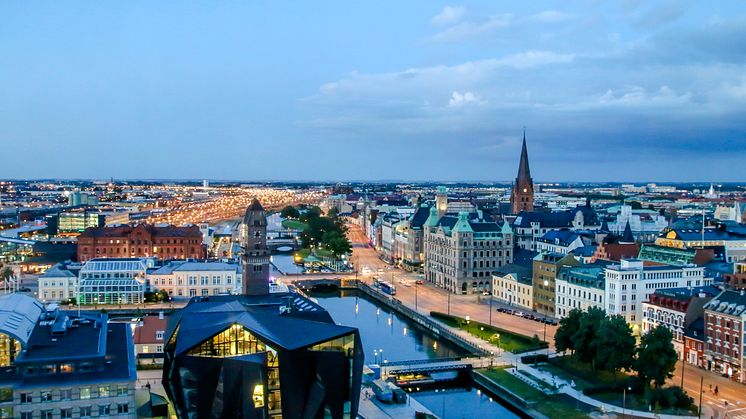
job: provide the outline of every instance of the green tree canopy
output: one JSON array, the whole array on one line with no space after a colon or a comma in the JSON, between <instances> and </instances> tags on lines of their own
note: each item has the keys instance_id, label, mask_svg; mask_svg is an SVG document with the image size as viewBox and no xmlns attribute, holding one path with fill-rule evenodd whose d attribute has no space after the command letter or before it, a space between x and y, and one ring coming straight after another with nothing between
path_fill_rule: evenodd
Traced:
<instances>
[{"instance_id":1,"label":"green tree canopy","mask_svg":"<svg viewBox=\"0 0 746 419\"><path fill-rule=\"evenodd\" d=\"M295 207L291 206L287 206L282 209L280 214L282 218L291 219L298 219L300 216L300 212Z\"/></svg>"},{"instance_id":2,"label":"green tree canopy","mask_svg":"<svg viewBox=\"0 0 746 419\"><path fill-rule=\"evenodd\" d=\"M575 343L575 354L581 361L591 363L595 369L594 361L596 358L596 353L597 345L594 344L600 325L607 315L603 309L596 307L590 307L588 311L581 316L577 331L573 336Z\"/></svg>"},{"instance_id":3,"label":"green tree canopy","mask_svg":"<svg viewBox=\"0 0 746 419\"><path fill-rule=\"evenodd\" d=\"M603 319L597 331L593 345L595 346L595 354L594 365L598 368L615 373L622 369L628 370L632 367L634 358L636 341L626 320L621 315L614 315Z\"/></svg>"},{"instance_id":4,"label":"green tree canopy","mask_svg":"<svg viewBox=\"0 0 746 419\"><path fill-rule=\"evenodd\" d=\"M570 351L574 354L575 348L574 334L575 334L579 328L581 318L584 314L581 310L576 308L571 310L566 317L562 318L560 321L554 337L556 350L560 352Z\"/></svg>"},{"instance_id":5,"label":"green tree canopy","mask_svg":"<svg viewBox=\"0 0 746 419\"><path fill-rule=\"evenodd\" d=\"M637 372L640 379L647 384L652 381L655 387L658 388L664 384L667 378L671 378L673 374L678 357L672 342L673 337L671 332L668 328L659 325L652 329L642 336L640 344L637 350L637 357L634 363L634 367Z\"/></svg>"}]
</instances>

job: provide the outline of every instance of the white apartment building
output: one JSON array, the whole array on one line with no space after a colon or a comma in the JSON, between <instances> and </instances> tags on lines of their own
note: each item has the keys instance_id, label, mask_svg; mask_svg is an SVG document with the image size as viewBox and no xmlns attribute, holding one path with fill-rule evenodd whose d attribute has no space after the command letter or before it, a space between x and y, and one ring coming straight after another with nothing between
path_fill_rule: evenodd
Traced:
<instances>
[{"instance_id":1,"label":"white apartment building","mask_svg":"<svg viewBox=\"0 0 746 419\"><path fill-rule=\"evenodd\" d=\"M212 261L175 260L147 273L151 286L158 290L165 290L173 298L188 298L196 296L204 296L237 293L241 291L241 279L240 264L232 262Z\"/></svg>"},{"instance_id":2,"label":"white apartment building","mask_svg":"<svg viewBox=\"0 0 746 419\"><path fill-rule=\"evenodd\" d=\"M53 266L38 278L38 297L41 302L59 302L68 300L76 297L78 283L78 273L83 265L80 263L66 261L68 262L61 262Z\"/></svg>"},{"instance_id":3,"label":"white apartment building","mask_svg":"<svg viewBox=\"0 0 746 419\"><path fill-rule=\"evenodd\" d=\"M533 310L532 264L526 266L514 264L508 264L497 271L492 277L492 295L499 301L511 305L517 306L527 310Z\"/></svg>"},{"instance_id":4,"label":"white apartment building","mask_svg":"<svg viewBox=\"0 0 746 419\"><path fill-rule=\"evenodd\" d=\"M599 265L583 265L581 266L566 266L559 269L555 283L556 300L555 301L555 317L559 319L563 318L572 310L576 308L586 312L590 307L595 307L604 308L605 286L605 279L604 268Z\"/></svg>"},{"instance_id":5,"label":"white apartment building","mask_svg":"<svg viewBox=\"0 0 746 419\"><path fill-rule=\"evenodd\" d=\"M711 284L712 279L704 277L704 268L692 265L688 266L674 266L670 265L656 266L644 266L643 261L635 259L622 260L620 264L607 266L605 272L605 309L608 314L618 314L624 316L627 322L633 325L633 329L639 334L643 318L642 313L643 307L642 303L648 300L650 296L658 290L667 288L698 287Z\"/></svg>"}]
</instances>

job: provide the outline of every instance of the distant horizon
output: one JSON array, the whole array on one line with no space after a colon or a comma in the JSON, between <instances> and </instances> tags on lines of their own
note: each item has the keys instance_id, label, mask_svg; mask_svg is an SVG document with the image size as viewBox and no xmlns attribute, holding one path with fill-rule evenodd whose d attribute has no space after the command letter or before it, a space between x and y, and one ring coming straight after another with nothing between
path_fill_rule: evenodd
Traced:
<instances>
[{"instance_id":1,"label":"distant horizon","mask_svg":"<svg viewBox=\"0 0 746 419\"><path fill-rule=\"evenodd\" d=\"M396 179L361 180L299 180L265 179L251 180L229 179L183 178L113 178L114 182L177 182L200 183L204 181L222 183L281 183L336 184L384 184L401 183L424 184L441 184L445 186L452 184L487 184L512 185L513 181L465 180L418 180ZM556 180L547 181L533 179L535 185L564 184L630 184L643 186L648 184L665 185L713 185L746 186L746 181L741 182L731 181L724 182L698 181L658 181L654 180L640 181L559 181ZM0 178L0 182L41 182L45 181L84 182L108 182L111 178L28 178L22 179Z\"/></svg>"}]
</instances>

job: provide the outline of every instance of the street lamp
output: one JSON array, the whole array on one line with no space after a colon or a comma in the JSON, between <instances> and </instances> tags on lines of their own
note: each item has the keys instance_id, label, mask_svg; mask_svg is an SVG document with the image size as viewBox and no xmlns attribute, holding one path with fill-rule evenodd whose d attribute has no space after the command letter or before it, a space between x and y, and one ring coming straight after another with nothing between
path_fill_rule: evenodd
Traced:
<instances>
[{"instance_id":1,"label":"street lamp","mask_svg":"<svg viewBox=\"0 0 746 419\"><path fill-rule=\"evenodd\" d=\"M470 316L467 315L465 319L466 320L467 328L467 332L470 333Z\"/></svg>"},{"instance_id":2,"label":"street lamp","mask_svg":"<svg viewBox=\"0 0 746 419\"><path fill-rule=\"evenodd\" d=\"M625 417L626 401L626 394L627 390L631 390L631 387L625 386L623 390L623 404L622 415L623 419Z\"/></svg>"}]
</instances>

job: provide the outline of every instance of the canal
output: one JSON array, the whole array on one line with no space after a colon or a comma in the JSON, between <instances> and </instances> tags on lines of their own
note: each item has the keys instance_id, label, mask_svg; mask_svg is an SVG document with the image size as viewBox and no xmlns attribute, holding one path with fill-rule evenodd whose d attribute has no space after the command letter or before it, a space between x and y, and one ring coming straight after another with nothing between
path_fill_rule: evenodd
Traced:
<instances>
[{"instance_id":1,"label":"canal","mask_svg":"<svg viewBox=\"0 0 746 419\"><path fill-rule=\"evenodd\" d=\"M367 364L376 363L464 356L465 351L447 341L439 339L410 321L385 307L380 306L357 291L343 291L315 292L311 295L328 311L338 324L359 328ZM518 418L515 414L474 383L472 386L431 389L415 393L415 398L441 418Z\"/></svg>"}]
</instances>

